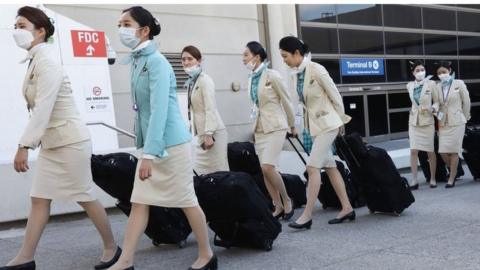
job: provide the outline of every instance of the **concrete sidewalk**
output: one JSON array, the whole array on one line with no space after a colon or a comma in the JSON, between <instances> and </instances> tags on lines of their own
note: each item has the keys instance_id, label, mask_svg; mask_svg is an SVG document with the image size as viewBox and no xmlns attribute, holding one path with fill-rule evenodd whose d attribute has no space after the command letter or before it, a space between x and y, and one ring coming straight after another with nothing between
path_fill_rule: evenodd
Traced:
<instances>
[{"instance_id":1,"label":"concrete sidewalk","mask_svg":"<svg viewBox=\"0 0 480 270\"><path fill-rule=\"evenodd\" d=\"M277 239L271 252L234 248L228 250L218 247L214 248L219 258L220 269L326 269L330 270L353 269L359 270L388 269L443 269L480 269L480 183L473 181L466 166L466 174L457 184L455 188L447 190L440 183L437 189L431 189L426 185L421 185L420 190L414 192L417 201L399 217L383 215L371 215L366 207L357 210L357 218L356 222L337 225L328 225L327 220L336 216L336 211L318 209L315 213L311 230L299 232L289 228L283 222L283 231ZM36 260L39 270L77 270L92 269L101 252L101 243L91 222L82 215L73 215L54 219L48 226L40 243ZM137 253L135 269L187 269L195 258L197 250L194 238L190 237L187 245L183 250L173 246L153 247L148 237L143 237ZM23 228L0 230L0 266L5 263L16 254L21 245ZM121 244L127 217L117 211L111 211L110 216L116 237ZM295 217L301 213L298 209Z\"/></svg>"}]
</instances>

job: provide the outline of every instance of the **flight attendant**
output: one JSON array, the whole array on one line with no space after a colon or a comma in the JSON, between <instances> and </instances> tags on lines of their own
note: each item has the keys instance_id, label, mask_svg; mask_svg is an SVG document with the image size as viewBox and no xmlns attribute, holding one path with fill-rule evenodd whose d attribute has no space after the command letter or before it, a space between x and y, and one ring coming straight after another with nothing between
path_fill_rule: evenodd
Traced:
<instances>
[{"instance_id":1,"label":"flight attendant","mask_svg":"<svg viewBox=\"0 0 480 270\"><path fill-rule=\"evenodd\" d=\"M455 73L452 74L451 62L447 61L441 61L438 65L436 71L440 81L437 85L436 90L439 97L440 108L437 117L439 124L438 134L439 138L439 152L444 162L449 168L449 178L445 188L453 188L455 185L455 177L457 174L457 168L459 160L459 154L462 150L462 145L465 132L465 127L466 123L470 118L470 114L471 104L468 90L465 84L462 80L455 79Z\"/></svg>"},{"instance_id":2,"label":"flight attendant","mask_svg":"<svg viewBox=\"0 0 480 270\"><path fill-rule=\"evenodd\" d=\"M187 46L182 51L182 64L185 72L189 75L189 79L186 84L188 91L188 112L190 124L193 135L197 136L197 146L195 150L195 157L194 168L198 174L206 174L218 171L229 171L227 152L228 137L226 129L217 109L215 94L215 86L213 80L201 68L202 55L199 49L194 46Z\"/></svg>"},{"instance_id":3,"label":"flight attendant","mask_svg":"<svg viewBox=\"0 0 480 270\"><path fill-rule=\"evenodd\" d=\"M289 94L278 72L268 68L267 57L267 53L261 44L255 41L247 43L243 56L243 62L247 69L251 72L248 87L248 92L253 104L251 111L251 115L254 120L254 128L255 148L259 157L266 186L269 193L273 200L275 207L273 214L276 218L282 218L287 221L293 216L294 210L292 206L292 202L288 195L283 181L281 176L277 170L281 153L286 137L287 132L294 130L295 121L295 117Z\"/></svg>"},{"instance_id":4,"label":"flight attendant","mask_svg":"<svg viewBox=\"0 0 480 270\"><path fill-rule=\"evenodd\" d=\"M434 151L434 135L435 131L434 124L434 114L438 113L439 105L435 82L429 79L433 76L426 77L425 66L421 60L413 61L411 70L415 80L407 84L407 88L412 104L409 117L409 130L410 154L410 159L412 175L412 181L410 184L410 189L414 190L419 188L417 179L418 169L418 152L423 151L427 152L428 156L430 171L430 187L435 189L436 185L435 172L436 174L436 155Z\"/></svg>"},{"instance_id":5,"label":"flight attendant","mask_svg":"<svg viewBox=\"0 0 480 270\"><path fill-rule=\"evenodd\" d=\"M40 149L30 191L31 207L22 247L16 257L0 270L24 269L36 269L34 255L43 231L49 219L51 203L53 199L66 202L77 202L86 212L96 227L103 241L103 255L100 262L94 269L105 269L114 264L122 252L115 243L107 215L102 205L93 197L91 188L92 178L90 163L92 148L89 131L81 119L76 107L69 78L65 75L53 47L45 42L53 35L55 28L44 12L37 8L26 6L18 9L13 36L18 47L28 50L28 59L29 64L22 90L31 116L19 144L14 163L14 169L18 172L25 172L29 171L28 158L28 151L40 147Z\"/></svg>"},{"instance_id":6,"label":"flight attendant","mask_svg":"<svg viewBox=\"0 0 480 270\"><path fill-rule=\"evenodd\" d=\"M306 167L309 178L307 189L307 204L302 214L296 221L289 224L290 227L297 229L310 228L312 224L312 214L320 188L321 180L320 169L325 169L341 203L342 207L336 218L329 221L330 225L340 223L346 220L355 220L355 214L348 198L344 182L336 166L331 147L338 134L343 132L344 125L350 121L351 117L345 114L342 98L332 79L325 68L321 65L311 61L308 46L296 37L288 36L281 39L279 43L281 56L290 69L293 76L292 80L295 85L293 95L303 109L304 125L314 139L309 161Z\"/></svg>"},{"instance_id":7,"label":"flight attendant","mask_svg":"<svg viewBox=\"0 0 480 270\"><path fill-rule=\"evenodd\" d=\"M210 246L205 215L199 206L194 188L190 146L191 136L180 112L177 97L176 79L172 66L164 56L158 50L153 38L160 33L160 25L149 11L139 6L134 6L123 11L118 23L120 42L132 50L129 60L131 64L131 80L133 107L136 113L135 125L136 145L141 154L137 167L133 190L131 198L132 208L127 224L123 247L123 252L118 262L109 269L114 270L133 269L134 254L140 238L144 232L148 223L149 211L151 205L163 207L181 208L185 214L196 237L199 249L198 258L189 269L217 269L217 259Z\"/></svg>"}]
</instances>

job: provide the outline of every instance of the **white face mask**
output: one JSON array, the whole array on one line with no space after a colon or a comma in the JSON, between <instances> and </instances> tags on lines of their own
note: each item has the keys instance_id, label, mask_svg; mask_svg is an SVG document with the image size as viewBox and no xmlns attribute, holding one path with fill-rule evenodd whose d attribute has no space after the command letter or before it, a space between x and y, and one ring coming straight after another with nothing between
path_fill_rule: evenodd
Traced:
<instances>
[{"instance_id":1,"label":"white face mask","mask_svg":"<svg viewBox=\"0 0 480 270\"><path fill-rule=\"evenodd\" d=\"M34 38L33 33L27 30L23 29L14 29L12 35L13 33L13 37L18 47L28 50L31 46L31 45L34 40Z\"/></svg>"},{"instance_id":2,"label":"white face mask","mask_svg":"<svg viewBox=\"0 0 480 270\"><path fill-rule=\"evenodd\" d=\"M415 75L415 77L417 81L421 81L425 79L426 73L425 71L419 71L421 72L417 72Z\"/></svg>"},{"instance_id":3,"label":"white face mask","mask_svg":"<svg viewBox=\"0 0 480 270\"><path fill-rule=\"evenodd\" d=\"M141 40L136 36L136 32L138 29L133 28L121 27L118 29L118 33L121 43L125 46L131 49L133 49L138 46Z\"/></svg>"},{"instance_id":4,"label":"white face mask","mask_svg":"<svg viewBox=\"0 0 480 270\"><path fill-rule=\"evenodd\" d=\"M291 75L295 75L299 73L303 72L306 67L307 63L311 61L311 53L306 54L308 55L304 55L303 59L301 63L298 67L289 67Z\"/></svg>"},{"instance_id":5,"label":"white face mask","mask_svg":"<svg viewBox=\"0 0 480 270\"><path fill-rule=\"evenodd\" d=\"M255 67L255 63L254 60L249 61L246 65L245 63L245 66L249 71L254 71Z\"/></svg>"},{"instance_id":6,"label":"white face mask","mask_svg":"<svg viewBox=\"0 0 480 270\"><path fill-rule=\"evenodd\" d=\"M188 67L184 68L184 71L191 77L193 77L198 74L201 70L200 66L198 65L194 65L196 66Z\"/></svg>"},{"instance_id":7,"label":"white face mask","mask_svg":"<svg viewBox=\"0 0 480 270\"><path fill-rule=\"evenodd\" d=\"M443 82L447 82L451 77L450 74L444 73L439 75L438 74L439 79Z\"/></svg>"}]
</instances>

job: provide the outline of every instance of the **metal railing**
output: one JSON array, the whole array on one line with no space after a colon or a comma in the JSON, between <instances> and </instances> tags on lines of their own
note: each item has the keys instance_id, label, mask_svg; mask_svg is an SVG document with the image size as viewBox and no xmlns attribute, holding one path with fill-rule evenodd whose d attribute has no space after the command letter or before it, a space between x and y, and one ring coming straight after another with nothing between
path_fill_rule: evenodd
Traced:
<instances>
[{"instance_id":1,"label":"metal railing","mask_svg":"<svg viewBox=\"0 0 480 270\"><path fill-rule=\"evenodd\" d=\"M104 122L89 122L88 121L87 126L94 126L98 125L107 127L108 128L118 132L129 137L133 139L137 138L136 137L134 134L129 132L125 130L112 125L108 124Z\"/></svg>"}]
</instances>

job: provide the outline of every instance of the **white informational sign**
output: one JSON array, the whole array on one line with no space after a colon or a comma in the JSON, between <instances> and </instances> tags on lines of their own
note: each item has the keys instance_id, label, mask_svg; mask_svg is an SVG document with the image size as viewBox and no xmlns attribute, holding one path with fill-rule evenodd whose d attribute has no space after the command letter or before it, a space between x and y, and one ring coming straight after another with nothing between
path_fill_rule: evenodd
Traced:
<instances>
[{"instance_id":1,"label":"white informational sign","mask_svg":"<svg viewBox=\"0 0 480 270\"><path fill-rule=\"evenodd\" d=\"M105 37L103 32L97 31L50 10L45 10L48 16L54 21L55 31L53 38L53 43L63 64L64 71L70 78L77 107L82 117L85 122L104 122L111 125L115 125L115 118L109 69L106 56ZM17 10L22 6L18 5L1 5L2 14L0 18L0 57L0 112L0 164L11 164L17 148L18 142L28 121L29 115L26 108L26 103L22 94L22 84L27 68L27 63L18 63L26 57L27 51L17 47L12 36L12 32ZM102 126L89 126L94 151L114 151L118 149L117 133ZM32 152L31 159L35 160L36 154Z\"/></svg>"}]
</instances>

